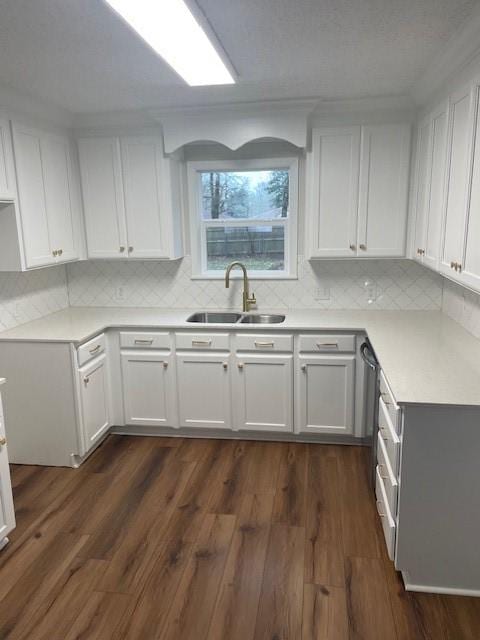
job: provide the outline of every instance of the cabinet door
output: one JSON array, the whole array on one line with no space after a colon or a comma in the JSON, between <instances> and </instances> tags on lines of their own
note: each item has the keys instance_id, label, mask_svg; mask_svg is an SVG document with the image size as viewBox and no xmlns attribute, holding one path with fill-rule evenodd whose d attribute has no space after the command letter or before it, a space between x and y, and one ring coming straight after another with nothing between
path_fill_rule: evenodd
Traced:
<instances>
[{"instance_id":1,"label":"cabinet door","mask_svg":"<svg viewBox=\"0 0 480 640\"><path fill-rule=\"evenodd\" d=\"M14 200L16 196L15 175L13 157L13 151L11 142L9 122L6 118L0 118L0 200Z\"/></svg>"},{"instance_id":2,"label":"cabinet door","mask_svg":"<svg viewBox=\"0 0 480 640\"><path fill-rule=\"evenodd\" d=\"M166 206L162 171L164 162L162 141L157 138L138 137L134 138L122 138L121 142L122 164L124 187L129 257L142 259L155 258L168 258L170 251L169 243L171 211Z\"/></svg>"},{"instance_id":3,"label":"cabinet door","mask_svg":"<svg viewBox=\"0 0 480 640\"><path fill-rule=\"evenodd\" d=\"M310 219L308 244L311 248L311 257L352 257L356 255L356 245L357 229L360 138L360 127L333 129L314 129L312 133L312 151L310 158L308 175L310 206Z\"/></svg>"},{"instance_id":4,"label":"cabinet door","mask_svg":"<svg viewBox=\"0 0 480 640\"><path fill-rule=\"evenodd\" d=\"M7 446L8 445L4 444L0 446L0 550L8 540L4 538L16 527L10 475L8 459ZM1 397L0 399L0 436L2 443L6 437L2 411Z\"/></svg>"},{"instance_id":5,"label":"cabinet door","mask_svg":"<svg viewBox=\"0 0 480 640\"><path fill-rule=\"evenodd\" d=\"M460 276L461 281L480 292L480 116L479 87L476 87L475 103L475 123L474 150L471 177L471 187L468 208L468 217L466 225L466 237Z\"/></svg>"},{"instance_id":6,"label":"cabinet door","mask_svg":"<svg viewBox=\"0 0 480 640\"><path fill-rule=\"evenodd\" d=\"M452 267L450 263L462 263L463 247L464 247L468 184L470 165L471 140L473 132L472 93L469 87L451 97L449 109L448 169L448 174L446 190L446 207L440 270L452 277L456 277L457 273Z\"/></svg>"},{"instance_id":7,"label":"cabinet door","mask_svg":"<svg viewBox=\"0 0 480 640\"><path fill-rule=\"evenodd\" d=\"M358 236L359 256L370 257L400 257L405 255L405 248L411 131L409 125L390 125L368 126L362 128L359 203Z\"/></svg>"},{"instance_id":8,"label":"cabinet door","mask_svg":"<svg viewBox=\"0 0 480 640\"><path fill-rule=\"evenodd\" d=\"M138 425L175 427L176 423L174 376L170 354L135 352L124 352L121 356L125 420L126 424Z\"/></svg>"},{"instance_id":9,"label":"cabinet door","mask_svg":"<svg viewBox=\"0 0 480 640\"><path fill-rule=\"evenodd\" d=\"M119 142L117 138L93 138L79 140L78 144L86 229L88 256L92 258L106 258L111 259L127 257L127 240Z\"/></svg>"},{"instance_id":10,"label":"cabinet door","mask_svg":"<svg viewBox=\"0 0 480 640\"><path fill-rule=\"evenodd\" d=\"M354 429L354 416L355 390L354 385L355 355L349 356L325 356L299 357L297 377L297 418L296 431L303 433L325 433L352 434Z\"/></svg>"},{"instance_id":11,"label":"cabinet door","mask_svg":"<svg viewBox=\"0 0 480 640\"><path fill-rule=\"evenodd\" d=\"M52 254L50 242L44 179L42 161L41 138L40 134L32 129L14 125L13 130L14 151L17 174L19 200L26 268L44 266L55 263L55 259Z\"/></svg>"},{"instance_id":12,"label":"cabinet door","mask_svg":"<svg viewBox=\"0 0 480 640\"><path fill-rule=\"evenodd\" d=\"M84 367L79 370L80 378L83 430L85 447L85 451L88 451L110 426L109 412L109 387L107 361L106 354L102 354Z\"/></svg>"},{"instance_id":13,"label":"cabinet door","mask_svg":"<svg viewBox=\"0 0 480 640\"><path fill-rule=\"evenodd\" d=\"M415 226L414 259L423 262L424 248L426 241L427 209L429 187L430 169L429 171L430 149L431 122L429 117L419 124L417 135L416 179L415 204L416 217Z\"/></svg>"},{"instance_id":14,"label":"cabinet door","mask_svg":"<svg viewBox=\"0 0 480 640\"><path fill-rule=\"evenodd\" d=\"M240 430L293 432L293 383L292 356L276 355L250 356L237 354L233 380L234 398L234 428Z\"/></svg>"},{"instance_id":15,"label":"cabinet door","mask_svg":"<svg viewBox=\"0 0 480 640\"><path fill-rule=\"evenodd\" d=\"M50 135L46 135L41 142L42 161L44 175L46 203L51 249L58 252L57 261L65 262L78 259L79 255L76 246L74 235L74 195L72 189L72 170L70 154L70 143L68 138Z\"/></svg>"},{"instance_id":16,"label":"cabinet door","mask_svg":"<svg viewBox=\"0 0 480 640\"><path fill-rule=\"evenodd\" d=\"M446 105L442 105L439 109L431 114L431 137L429 169L429 190L427 197L426 215L423 262L431 268L437 270L439 261L442 223L444 214L445 196L445 175L448 110Z\"/></svg>"},{"instance_id":17,"label":"cabinet door","mask_svg":"<svg viewBox=\"0 0 480 640\"><path fill-rule=\"evenodd\" d=\"M229 359L228 354L192 354L176 355L179 422L181 427L209 428L218 429L231 429L231 401Z\"/></svg>"}]
</instances>

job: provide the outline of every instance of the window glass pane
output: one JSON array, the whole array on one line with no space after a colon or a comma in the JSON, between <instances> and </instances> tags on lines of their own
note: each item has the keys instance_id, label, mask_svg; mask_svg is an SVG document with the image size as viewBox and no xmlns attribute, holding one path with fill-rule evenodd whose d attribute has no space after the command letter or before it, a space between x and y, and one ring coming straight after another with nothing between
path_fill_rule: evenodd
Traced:
<instances>
[{"instance_id":1,"label":"window glass pane","mask_svg":"<svg viewBox=\"0 0 480 640\"><path fill-rule=\"evenodd\" d=\"M202 193L202 218L206 220L213 219L269 219L284 218L288 216L289 193L289 171L285 169L269 170L200 172Z\"/></svg>"},{"instance_id":2,"label":"window glass pane","mask_svg":"<svg viewBox=\"0 0 480 640\"><path fill-rule=\"evenodd\" d=\"M224 270L231 261L238 260L243 262L248 269L259 271L283 271L285 267L284 248L284 226L255 226L253 227L207 227L206 231L207 237L207 270Z\"/></svg>"}]
</instances>

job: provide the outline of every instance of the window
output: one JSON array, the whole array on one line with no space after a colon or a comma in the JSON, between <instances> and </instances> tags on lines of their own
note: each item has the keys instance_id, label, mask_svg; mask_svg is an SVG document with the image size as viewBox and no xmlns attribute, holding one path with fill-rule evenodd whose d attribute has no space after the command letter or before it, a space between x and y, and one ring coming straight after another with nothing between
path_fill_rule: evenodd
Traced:
<instances>
[{"instance_id":1,"label":"window","mask_svg":"<svg viewBox=\"0 0 480 640\"><path fill-rule=\"evenodd\" d=\"M238 161L230 162L188 162L190 202L193 278L223 278L226 267L233 261L239 261L245 264L251 277L264 278L296 278L296 216L297 202L298 160L294 158L286 159Z\"/></svg>"}]
</instances>

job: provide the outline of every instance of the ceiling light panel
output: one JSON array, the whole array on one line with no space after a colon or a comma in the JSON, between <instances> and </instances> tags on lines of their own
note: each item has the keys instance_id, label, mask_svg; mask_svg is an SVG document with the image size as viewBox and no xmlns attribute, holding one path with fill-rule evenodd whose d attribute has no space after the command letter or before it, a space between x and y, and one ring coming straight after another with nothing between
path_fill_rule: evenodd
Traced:
<instances>
[{"instance_id":1,"label":"ceiling light panel","mask_svg":"<svg viewBox=\"0 0 480 640\"><path fill-rule=\"evenodd\" d=\"M205 32L197 21L184 0L104 0L191 86L234 84L235 80Z\"/></svg>"}]
</instances>

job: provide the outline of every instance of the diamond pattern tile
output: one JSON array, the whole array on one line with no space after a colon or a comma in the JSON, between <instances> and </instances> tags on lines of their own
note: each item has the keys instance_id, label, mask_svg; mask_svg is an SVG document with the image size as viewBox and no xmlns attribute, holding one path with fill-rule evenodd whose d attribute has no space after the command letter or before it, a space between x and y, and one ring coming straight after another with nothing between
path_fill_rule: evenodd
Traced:
<instances>
[{"instance_id":1,"label":"diamond pattern tile","mask_svg":"<svg viewBox=\"0 0 480 640\"><path fill-rule=\"evenodd\" d=\"M299 256L299 279L294 281L253 281L251 287L256 295L259 308L288 308L359 309L365 308L388 309L440 309L442 302L442 279L413 262L401 260L375 261L324 261L310 262ZM73 263L67 266L69 298L71 306L137 306L141 307L238 308L241 300L241 283L237 282L227 291L222 281L191 280L191 262L188 256L182 260L173 262L134 262L92 261ZM369 290L373 287L377 293L374 299L369 299ZM325 300L324 291L327 287L330 297Z\"/></svg>"},{"instance_id":2,"label":"diamond pattern tile","mask_svg":"<svg viewBox=\"0 0 480 640\"><path fill-rule=\"evenodd\" d=\"M443 294L442 311L460 324L468 331L476 337L480 339L480 295L470 291L450 281L445 280Z\"/></svg>"},{"instance_id":3,"label":"diamond pattern tile","mask_svg":"<svg viewBox=\"0 0 480 640\"><path fill-rule=\"evenodd\" d=\"M5 330L49 314L69 306L65 266L58 266L22 273L0 273L0 330Z\"/></svg>"}]
</instances>

